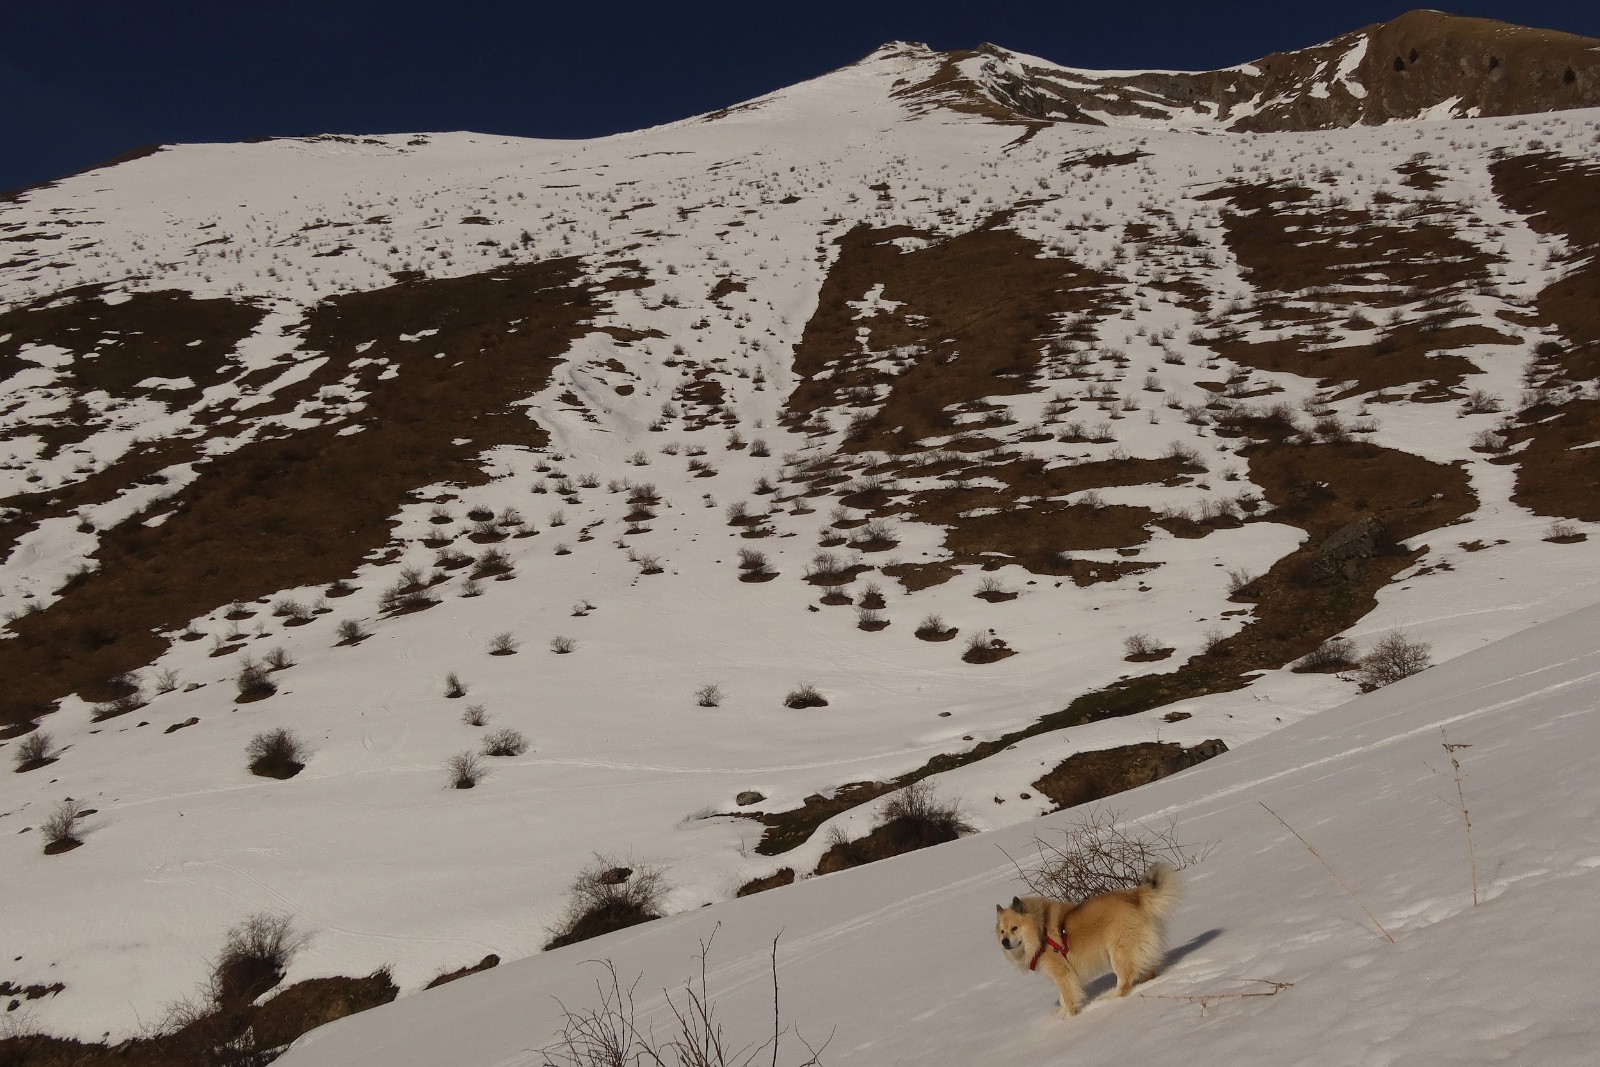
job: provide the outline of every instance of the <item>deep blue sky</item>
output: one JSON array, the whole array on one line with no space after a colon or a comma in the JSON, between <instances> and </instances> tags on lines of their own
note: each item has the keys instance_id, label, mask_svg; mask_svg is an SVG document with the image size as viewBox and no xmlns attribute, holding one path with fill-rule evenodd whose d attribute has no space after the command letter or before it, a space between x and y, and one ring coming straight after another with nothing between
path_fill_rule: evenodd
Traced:
<instances>
[{"instance_id":1,"label":"deep blue sky","mask_svg":"<svg viewBox=\"0 0 1600 1067\"><path fill-rule=\"evenodd\" d=\"M55 177L151 142L233 141L255 136L469 129L530 136L576 137L633 129L721 107L849 63L889 39L921 40L943 50L989 41L1078 67L1211 69L1314 43L1417 6L1401 2L1302 3L1295 0L1145 0L1140 3L929 0L646 2L631 0L347 0L263 0L255 5L209 0L0 0L0 191ZM1600 2L1592 0L1459 0L1449 10L1600 37Z\"/></svg>"}]
</instances>

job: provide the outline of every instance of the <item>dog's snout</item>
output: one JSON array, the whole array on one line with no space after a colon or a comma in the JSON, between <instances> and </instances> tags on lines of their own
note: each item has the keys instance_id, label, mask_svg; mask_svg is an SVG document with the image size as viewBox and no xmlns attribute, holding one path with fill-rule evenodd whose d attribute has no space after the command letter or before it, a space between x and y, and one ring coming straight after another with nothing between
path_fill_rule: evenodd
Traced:
<instances>
[{"instance_id":1,"label":"dog's snout","mask_svg":"<svg viewBox=\"0 0 1600 1067\"><path fill-rule=\"evenodd\" d=\"M1012 946L1009 938L1002 937L1001 942L1003 949L1009 950Z\"/></svg>"}]
</instances>

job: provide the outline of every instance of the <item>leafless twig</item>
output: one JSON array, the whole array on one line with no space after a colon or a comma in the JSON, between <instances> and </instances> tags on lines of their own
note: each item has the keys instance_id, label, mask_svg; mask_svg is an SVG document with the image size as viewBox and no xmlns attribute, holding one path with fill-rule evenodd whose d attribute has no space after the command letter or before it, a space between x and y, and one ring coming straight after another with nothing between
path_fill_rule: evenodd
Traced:
<instances>
[{"instance_id":1,"label":"leafless twig","mask_svg":"<svg viewBox=\"0 0 1600 1067\"><path fill-rule=\"evenodd\" d=\"M1296 983L1275 980L1244 978L1238 981L1257 982L1271 986L1270 989L1259 991L1242 991L1222 993L1182 994L1162 994L1140 993L1141 997L1148 999L1164 999L1198 1004L1204 1014L1212 1003L1218 1001L1273 996L1292 986Z\"/></svg>"},{"instance_id":2,"label":"leafless twig","mask_svg":"<svg viewBox=\"0 0 1600 1067\"><path fill-rule=\"evenodd\" d=\"M1461 749L1473 747L1469 744L1449 742L1443 726L1441 728L1442 744L1448 755L1453 768L1455 783L1457 787L1459 808L1463 819L1468 847L1474 908L1479 902L1478 878L1472 824L1464 798L1461 763L1454 753Z\"/></svg>"},{"instance_id":3,"label":"leafless twig","mask_svg":"<svg viewBox=\"0 0 1600 1067\"><path fill-rule=\"evenodd\" d=\"M1320 853L1298 832L1262 801L1258 803L1289 830L1302 844L1324 867L1347 893L1351 896L1362 910L1391 944L1396 943L1394 938L1361 900L1351 887L1343 880Z\"/></svg>"}]
</instances>

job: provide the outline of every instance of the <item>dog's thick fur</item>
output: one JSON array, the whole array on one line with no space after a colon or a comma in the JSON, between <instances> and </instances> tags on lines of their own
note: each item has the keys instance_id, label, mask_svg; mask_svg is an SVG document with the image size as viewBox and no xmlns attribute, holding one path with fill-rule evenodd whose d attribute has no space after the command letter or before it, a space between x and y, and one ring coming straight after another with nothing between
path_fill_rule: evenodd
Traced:
<instances>
[{"instance_id":1,"label":"dog's thick fur","mask_svg":"<svg viewBox=\"0 0 1600 1067\"><path fill-rule=\"evenodd\" d=\"M1059 989L1062 1015L1076 1015L1084 996L1082 982L1110 969L1117 975L1117 996L1126 996L1137 982L1156 977L1165 959L1165 921L1175 905L1179 888L1176 872L1167 864L1155 863L1137 888L1107 892L1076 904L1042 897L1014 898L1010 905L997 905L997 937L1003 952L1025 971L1037 954L1037 969L1051 977ZM1050 946L1039 952L1048 937L1059 943L1065 929L1068 950L1065 956Z\"/></svg>"}]
</instances>

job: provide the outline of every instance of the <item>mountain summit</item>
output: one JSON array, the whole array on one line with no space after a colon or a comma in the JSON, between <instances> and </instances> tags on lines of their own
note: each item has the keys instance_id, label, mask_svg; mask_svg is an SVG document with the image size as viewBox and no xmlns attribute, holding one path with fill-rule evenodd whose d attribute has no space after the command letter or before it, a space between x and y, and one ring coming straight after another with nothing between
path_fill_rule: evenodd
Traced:
<instances>
[{"instance_id":1,"label":"mountain summit","mask_svg":"<svg viewBox=\"0 0 1600 1067\"><path fill-rule=\"evenodd\" d=\"M1420 9L1300 50L1275 53L1250 63L1208 72L1086 70L1066 67L986 43L971 51L924 53L933 69L921 80L896 88L901 98L920 103L932 102L1001 119L1243 132L1308 131L1420 119L1501 116L1600 106L1600 40ZM914 55L916 45L889 45L873 55Z\"/></svg>"}]
</instances>

